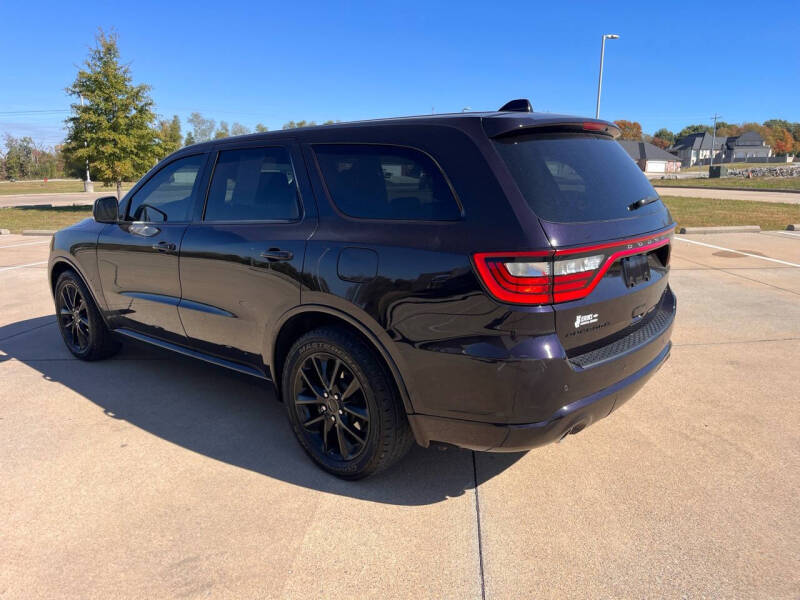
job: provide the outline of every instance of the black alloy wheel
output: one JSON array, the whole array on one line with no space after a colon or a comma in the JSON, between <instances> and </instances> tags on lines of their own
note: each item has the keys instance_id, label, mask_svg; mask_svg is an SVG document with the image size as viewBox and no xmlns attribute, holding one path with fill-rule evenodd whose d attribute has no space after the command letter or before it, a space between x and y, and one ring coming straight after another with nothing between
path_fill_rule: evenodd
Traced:
<instances>
[{"instance_id":1,"label":"black alloy wheel","mask_svg":"<svg viewBox=\"0 0 800 600\"><path fill-rule=\"evenodd\" d=\"M92 361L109 357L118 351L119 344L107 327L85 284L79 275L71 270L65 270L58 278L54 292L56 314L58 327L67 348L74 356L82 360Z\"/></svg>"},{"instance_id":2,"label":"black alloy wheel","mask_svg":"<svg viewBox=\"0 0 800 600\"><path fill-rule=\"evenodd\" d=\"M70 350L75 354L85 354L89 348L91 337L91 326L89 316L89 308L85 298L74 282L70 281L60 286L57 299L57 316L64 340Z\"/></svg>"},{"instance_id":3,"label":"black alloy wheel","mask_svg":"<svg viewBox=\"0 0 800 600\"><path fill-rule=\"evenodd\" d=\"M344 364L341 359L326 353L318 352L307 357L297 372L294 397L296 410L302 427L318 451L337 460L347 461L355 458L364 450L369 433L370 415L363 388L357 377Z\"/></svg>"},{"instance_id":4,"label":"black alloy wheel","mask_svg":"<svg viewBox=\"0 0 800 600\"><path fill-rule=\"evenodd\" d=\"M316 464L328 472L345 479L359 479L384 470L404 456L413 444L413 438L404 406L388 368L374 348L357 335L343 327L329 326L309 331L296 340L287 354L281 378L281 391L288 417L299 443Z\"/></svg>"}]
</instances>

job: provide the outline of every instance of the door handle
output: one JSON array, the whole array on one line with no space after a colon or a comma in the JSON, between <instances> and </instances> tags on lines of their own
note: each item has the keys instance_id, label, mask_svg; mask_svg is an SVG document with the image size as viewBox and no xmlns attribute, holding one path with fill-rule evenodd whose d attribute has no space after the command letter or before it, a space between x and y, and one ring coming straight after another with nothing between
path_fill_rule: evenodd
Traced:
<instances>
[{"instance_id":1,"label":"door handle","mask_svg":"<svg viewBox=\"0 0 800 600\"><path fill-rule=\"evenodd\" d=\"M277 248L270 248L269 250L265 251L260 254L261 257L270 261L290 261L293 257L293 252L286 250L281 250Z\"/></svg>"},{"instance_id":2,"label":"door handle","mask_svg":"<svg viewBox=\"0 0 800 600\"><path fill-rule=\"evenodd\" d=\"M160 252L171 252L176 250L176 244L171 242L162 241L153 245L152 248Z\"/></svg>"}]
</instances>

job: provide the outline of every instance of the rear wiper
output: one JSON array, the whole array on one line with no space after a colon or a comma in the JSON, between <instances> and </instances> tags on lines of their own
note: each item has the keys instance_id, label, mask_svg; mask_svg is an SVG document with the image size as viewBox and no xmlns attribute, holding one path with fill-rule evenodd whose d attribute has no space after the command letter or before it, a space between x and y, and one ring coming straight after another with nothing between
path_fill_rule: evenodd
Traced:
<instances>
[{"instance_id":1,"label":"rear wiper","mask_svg":"<svg viewBox=\"0 0 800 600\"><path fill-rule=\"evenodd\" d=\"M629 211L635 210L641 207L661 199L657 196L646 196L634 202L627 207Z\"/></svg>"}]
</instances>

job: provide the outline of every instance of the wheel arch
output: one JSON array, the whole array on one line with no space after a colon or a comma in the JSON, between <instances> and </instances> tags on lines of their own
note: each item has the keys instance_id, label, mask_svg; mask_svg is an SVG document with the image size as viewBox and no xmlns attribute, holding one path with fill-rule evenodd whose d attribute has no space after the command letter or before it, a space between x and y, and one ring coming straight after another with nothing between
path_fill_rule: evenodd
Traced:
<instances>
[{"instance_id":1,"label":"wheel arch","mask_svg":"<svg viewBox=\"0 0 800 600\"><path fill-rule=\"evenodd\" d=\"M57 281L61 274L68 270L75 272L87 289L104 322L108 325L105 312L102 307L103 306L98 300L95 291L90 284L86 276L74 262L62 256L59 256L53 260L49 266L49 281L51 294L55 299L55 289Z\"/></svg>"},{"instance_id":2,"label":"wheel arch","mask_svg":"<svg viewBox=\"0 0 800 600\"><path fill-rule=\"evenodd\" d=\"M308 331L321 327L333 325L343 327L355 334L377 352L388 368L398 390L407 415L414 412L409 393L397 364L389 351L374 332L352 317L336 309L322 305L304 305L286 313L282 318L276 328L278 332L267 352L270 362L271 375L279 397L282 373L288 351L295 340Z\"/></svg>"}]
</instances>

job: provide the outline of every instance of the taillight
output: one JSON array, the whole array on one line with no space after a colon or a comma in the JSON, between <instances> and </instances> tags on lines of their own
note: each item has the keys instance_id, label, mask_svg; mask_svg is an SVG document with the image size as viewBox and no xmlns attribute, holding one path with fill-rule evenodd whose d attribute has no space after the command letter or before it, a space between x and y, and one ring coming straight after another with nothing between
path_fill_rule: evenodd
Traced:
<instances>
[{"instance_id":1,"label":"taillight","mask_svg":"<svg viewBox=\"0 0 800 600\"><path fill-rule=\"evenodd\" d=\"M592 246L540 252L478 253L474 255L474 263L482 281L492 296L503 302L531 305L565 302L587 297L605 273L616 260L622 257L651 251L669 244L672 232L672 228L654 235Z\"/></svg>"},{"instance_id":2,"label":"taillight","mask_svg":"<svg viewBox=\"0 0 800 600\"><path fill-rule=\"evenodd\" d=\"M483 281L493 296L502 301L519 304L547 304L552 302L552 263L550 259L552 252L529 252L509 254L489 253L475 254L475 265Z\"/></svg>"}]
</instances>

